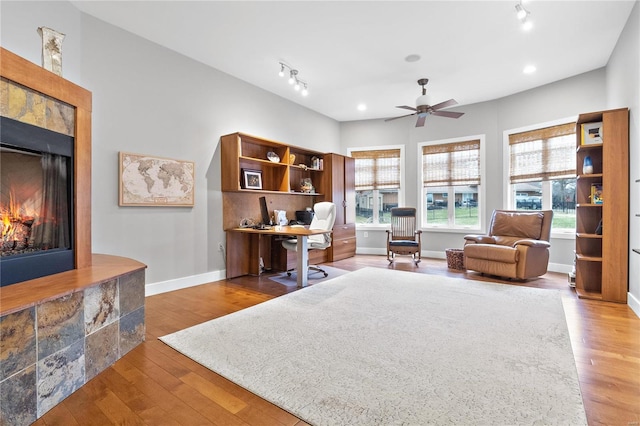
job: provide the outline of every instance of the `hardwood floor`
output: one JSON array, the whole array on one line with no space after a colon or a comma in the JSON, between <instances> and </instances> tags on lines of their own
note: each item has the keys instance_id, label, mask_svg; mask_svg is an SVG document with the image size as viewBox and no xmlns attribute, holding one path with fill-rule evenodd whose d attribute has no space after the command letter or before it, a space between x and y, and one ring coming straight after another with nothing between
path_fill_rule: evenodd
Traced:
<instances>
[{"instance_id":1,"label":"hardwood floor","mask_svg":"<svg viewBox=\"0 0 640 426\"><path fill-rule=\"evenodd\" d=\"M296 289L283 287L264 276L236 278L149 297L146 301L146 341L88 383L37 421L36 425L255 425L306 425L306 423L183 356L159 341L157 337L251 306ZM588 421L590 425L640 425L640 319L625 305L579 299L568 285L564 274L549 273L538 279L523 283L497 280L471 272L449 270L444 260L424 259L417 269L408 259L400 258L392 268L430 274L479 280L503 282L508 285L520 285L561 290ZM359 256L328 264L348 271L365 267L389 268L385 256Z\"/></svg>"}]
</instances>

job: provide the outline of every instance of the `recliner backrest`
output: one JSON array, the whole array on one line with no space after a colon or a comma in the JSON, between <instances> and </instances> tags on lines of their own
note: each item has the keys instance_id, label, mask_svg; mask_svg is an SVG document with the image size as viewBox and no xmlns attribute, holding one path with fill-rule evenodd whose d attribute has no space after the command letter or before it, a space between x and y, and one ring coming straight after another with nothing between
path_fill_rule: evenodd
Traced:
<instances>
[{"instance_id":1,"label":"recliner backrest","mask_svg":"<svg viewBox=\"0 0 640 426\"><path fill-rule=\"evenodd\" d=\"M515 210L494 210L489 231L489 236L498 236L515 237L525 239L532 239L549 241L553 214L553 210L535 211L530 212Z\"/></svg>"}]
</instances>

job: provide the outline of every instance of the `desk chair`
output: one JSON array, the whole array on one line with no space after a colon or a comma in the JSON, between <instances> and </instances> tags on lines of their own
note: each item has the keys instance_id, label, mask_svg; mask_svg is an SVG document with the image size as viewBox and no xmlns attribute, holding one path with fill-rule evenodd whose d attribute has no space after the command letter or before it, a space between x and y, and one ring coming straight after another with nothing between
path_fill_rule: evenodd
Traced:
<instances>
[{"instance_id":1,"label":"desk chair","mask_svg":"<svg viewBox=\"0 0 640 426\"><path fill-rule=\"evenodd\" d=\"M319 229L331 231L334 225L336 216L336 207L334 203L328 202L319 202L314 205L314 216L309 226L309 229ZM331 233L315 235L308 236L308 250L325 250L331 246ZM283 247L288 250L297 251L297 239L290 239L282 242ZM326 278L329 274L319 267L308 265L308 270L314 270L323 273ZM287 275L290 276L293 269L287 271Z\"/></svg>"}]
</instances>

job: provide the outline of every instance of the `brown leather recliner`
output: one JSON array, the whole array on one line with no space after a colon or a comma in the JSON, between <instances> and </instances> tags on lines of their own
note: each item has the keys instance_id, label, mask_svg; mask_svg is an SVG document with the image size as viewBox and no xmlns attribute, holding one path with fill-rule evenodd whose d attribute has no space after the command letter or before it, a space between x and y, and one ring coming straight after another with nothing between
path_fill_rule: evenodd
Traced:
<instances>
[{"instance_id":1,"label":"brown leather recliner","mask_svg":"<svg viewBox=\"0 0 640 426\"><path fill-rule=\"evenodd\" d=\"M495 210L492 216L488 235L469 235L465 236L464 256L466 269L473 270L487 274L518 279L526 279L536 277L546 273L549 259L550 233L553 214L551 210L529 212L506 210Z\"/></svg>"}]
</instances>

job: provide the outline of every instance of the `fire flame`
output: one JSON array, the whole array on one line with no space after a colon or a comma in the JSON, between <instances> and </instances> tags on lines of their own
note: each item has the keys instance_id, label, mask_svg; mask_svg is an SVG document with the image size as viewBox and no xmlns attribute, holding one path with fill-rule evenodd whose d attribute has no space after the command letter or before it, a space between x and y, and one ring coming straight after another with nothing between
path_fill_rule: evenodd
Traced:
<instances>
[{"instance_id":1,"label":"fire flame","mask_svg":"<svg viewBox=\"0 0 640 426\"><path fill-rule=\"evenodd\" d=\"M15 200L14 192L12 189L9 195L9 205L7 206L0 204L0 233L3 240L8 241L12 240L16 231L16 225L29 217L22 211L23 209L19 202ZM28 218L32 219L32 217Z\"/></svg>"}]
</instances>

